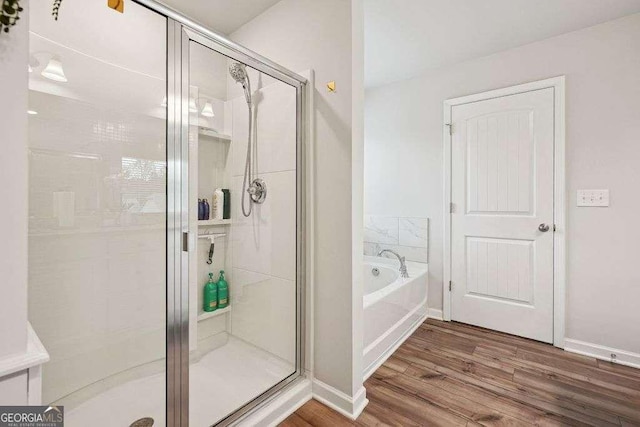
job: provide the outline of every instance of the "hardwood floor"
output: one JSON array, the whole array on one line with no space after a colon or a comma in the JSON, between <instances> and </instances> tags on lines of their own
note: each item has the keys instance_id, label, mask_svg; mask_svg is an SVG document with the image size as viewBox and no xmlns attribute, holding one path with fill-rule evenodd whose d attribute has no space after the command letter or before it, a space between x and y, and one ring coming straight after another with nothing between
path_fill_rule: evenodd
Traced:
<instances>
[{"instance_id":1,"label":"hardwood floor","mask_svg":"<svg viewBox=\"0 0 640 427\"><path fill-rule=\"evenodd\" d=\"M283 422L281 426L382 426L439 426L515 425L640 426L640 370L565 352L546 344L458 323L427 320L365 384L370 402L358 420L354 422L316 401L310 401Z\"/></svg>"}]
</instances>

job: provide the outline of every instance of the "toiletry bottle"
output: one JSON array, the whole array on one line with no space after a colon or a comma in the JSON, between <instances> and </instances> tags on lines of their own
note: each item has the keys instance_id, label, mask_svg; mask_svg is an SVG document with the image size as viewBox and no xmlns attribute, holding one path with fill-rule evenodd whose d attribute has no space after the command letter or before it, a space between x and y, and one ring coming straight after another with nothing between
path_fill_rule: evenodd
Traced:
<instances>
[{"instance_id":1,"label":"toiletry bottle","mask_svg":"<svg viewBox=\"0 0 640 427\"><path fill-rule=\"evenodd\" d=\"M203 220L204 216L204 205L202 199L198 199L198 220Z\"/></svg>"},{"instance_id":2,"label":"toiletry bottle","mask_svg":"<svg viewBox=\"0 0 640 427\"><path fill-rule=\"evenodd\" d=\"M209 278L208 282L204 285L203 302L203 310L206 312L210 312L215 311L218 307L218 285L214 282L213 277L213 273L209 273Z\"/></svg>"},{"instance_id":3,"label":"toiletry bottle","mask_svg":"<svg viewBox=\"0 0 640 427\"><path fill-rule=\"evenodd\" d=\"M217 195L217 189L216 189L213 194L211 207L211 211L212 219L216 219L217 215L217 205L216 201Z\"/></svg>"},{"instance_id":4,"label":"toiletry bottle","mask_svg":"<svg viewBox=\"0 0 640 427\"><path fill-rule=\"evenodd\" d=\"M203 200L204 208L204 214L203 219L205 220L209 220L210 218L210 206L207 199L205 199Z\"/></svg>"},{"instance_id":5,"label":"toiletry bottle","mask_svg":"<svg viewBox=\"0 0 640 427\"><path fill-rule=\"evenodd\" d=\"M221 270L218 282L218 308L226 308L229 304L229 291L228 284L224 276L224 270Z\"/></svg>"},{"instance_id":6,"label":"toiletry bottle","mask_svg":"<svg viewBox=\"0 0 640 427\"><path fill-rule=\"evenodd\" d=\"M221 188L217 188L215 191L213 200L214 206L213 210L214 214L214 219L219 220L223 220L224 200L224 194Z\"/></svg>"},{"instance_id":7,"label":"toiletry bottle","mask_svg":"<svg viewBox=\"0 0 640 427\"><path fill-rule=\"evenodd\" d=\"M223 195L224 195L223 206L223 219L229 219L231 218L230 195L230 190L228 189L222 189Z\"/></svg>"}]
</instances>

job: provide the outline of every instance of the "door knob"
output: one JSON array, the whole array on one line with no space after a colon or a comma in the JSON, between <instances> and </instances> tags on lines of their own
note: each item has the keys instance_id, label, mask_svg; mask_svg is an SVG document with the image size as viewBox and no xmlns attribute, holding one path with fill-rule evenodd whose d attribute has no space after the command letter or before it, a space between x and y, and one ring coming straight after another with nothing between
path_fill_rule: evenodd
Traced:
<instances>
[{"instance_id":1,"label":"door knob","mask_svg":"<svg viewBox=\"0 0 640 427\"><path fill-rule=\"evenodd\" d=\"M543 223L539 225L538 230L542 232L548 232L550 230L550 226L547 224Z\"/></svg>"}]
</instances>

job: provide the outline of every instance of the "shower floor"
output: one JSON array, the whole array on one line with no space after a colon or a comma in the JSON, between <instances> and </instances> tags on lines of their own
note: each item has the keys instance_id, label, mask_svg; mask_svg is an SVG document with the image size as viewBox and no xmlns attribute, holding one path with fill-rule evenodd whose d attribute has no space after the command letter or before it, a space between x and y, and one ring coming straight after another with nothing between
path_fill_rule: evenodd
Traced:
<instances>
[{"instance_id":1,"label":"shower floor","mask_svg":"<svg viewBox=\"0 0 640 427\"><path fill-rule=\"evenodd\" d=\"M230 336L227 344L212 351L190 366L190 425L195 427L210 426L283 379L294 371L294 367L276 356L236 338ZM122 384L96 396L69 411L65 415L65 425L72 427L84 427L89 425L97 427L128 426L137 419L151 416L155 421L154 427L166 425L165 416L165 375L162 373Z\"/></svg>"}]
</instances>

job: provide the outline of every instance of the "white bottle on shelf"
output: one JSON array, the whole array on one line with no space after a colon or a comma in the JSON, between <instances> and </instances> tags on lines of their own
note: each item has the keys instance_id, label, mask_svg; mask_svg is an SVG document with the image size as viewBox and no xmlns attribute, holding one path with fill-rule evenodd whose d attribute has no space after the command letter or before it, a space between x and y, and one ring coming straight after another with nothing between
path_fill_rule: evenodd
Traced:
<instances>
[{"instance_id":1,"label":"white bottle on shelf","mask_svg":"<svg viewBox=\"0 0 640 427\"><path fill-rule=\"evenodd\" d=\"M211 218L217 220L223 220L224 198L224 194L221 188L217 188L214 193L212 207L212 214Z\"/></svg>"}]
</instances>

